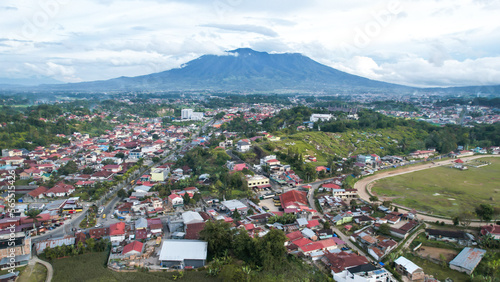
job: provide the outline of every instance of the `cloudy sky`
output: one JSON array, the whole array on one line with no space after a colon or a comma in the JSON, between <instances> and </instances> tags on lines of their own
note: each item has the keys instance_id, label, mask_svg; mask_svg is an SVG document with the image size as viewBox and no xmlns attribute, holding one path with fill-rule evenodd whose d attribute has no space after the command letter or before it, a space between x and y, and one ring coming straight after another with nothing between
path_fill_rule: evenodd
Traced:
<instances>
[{"instance_id":1,"label":"cloudy sky","mask_svg":"<svg viewBox=\"0 0 500 282\"><path fill-rule=\"evenodd\" d=\"M291 52L301 53L317 61L340 70L378 80L415 86L454 86L500 84L500 0L323 0L251 0L77 0L0 0L0 77L19 78L34 76L46 76L65 82L100 80L123 76L133 76L157 72L177 67L204 54L223 54L224 51L242 47L249 47L259 51L282 53Z\"/></svg>"}]
</instances>

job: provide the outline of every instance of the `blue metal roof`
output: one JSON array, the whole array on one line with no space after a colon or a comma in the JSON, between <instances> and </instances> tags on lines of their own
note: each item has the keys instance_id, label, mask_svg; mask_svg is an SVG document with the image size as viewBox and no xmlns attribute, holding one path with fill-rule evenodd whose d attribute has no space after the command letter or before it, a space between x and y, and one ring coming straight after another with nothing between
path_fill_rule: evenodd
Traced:
<instances>
[{"instance_id":1,"label":"blue metal roof","mask_svg":"<svg viewBox=\"0 0 500 282\"><path fill-rule=\"evenodd\" d=\"M486 251L481 249L475 248L465 247L450 263L450 265L454 265L468 270L473 271L474 269L479 263L486 252Z\"/></svg>"}]
</instances>

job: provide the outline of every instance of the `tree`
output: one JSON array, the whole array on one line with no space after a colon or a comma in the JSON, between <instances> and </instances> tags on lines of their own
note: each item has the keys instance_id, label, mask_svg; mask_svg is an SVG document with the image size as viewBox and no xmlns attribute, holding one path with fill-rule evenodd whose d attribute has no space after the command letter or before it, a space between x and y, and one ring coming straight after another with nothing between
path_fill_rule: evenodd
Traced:
<instances>
[{"instance_id":1,"label":"tree","mask_svg":"<svg viewBox=\"0 0 500 282\"><path fill-rule=\"evenodd\" d=\"M452 218L454 226L458 226L459 222L460 221L459 216L455 216L454 218L453 216L453 220Z\"/></svg>"},{"instance_id":2,"label":"tree","mask_svg":"<svg viewBox=\"0 0 500 282\"><path fill-rule=\"evenodd\" d=\"M466 227L470 226L471 222L473 218L474 217L472 213L467 211L464 211L458 215L460 225L464 227Z\"/></svg>"},{"instance_id":3,"label":"tree","mask_svg":"<svg viewBox=\"0 0 500 282\"><path fill-rule=\"evenodd\" d=\"M191 199L188 193L186 193L182 196L184 204L188 205L190 203L190 199Z\"/></svg>"},{"instance_id":4,"label":"tree","mask_svg":"<svg viewBox=\"0 0 500 282\"><path fill-rule=\"evenodd\" d=\"M118 189L117 195L118 197L123 198L127 197L127 194L125 190L124 189L120 189L119 191Z\"/></svg>"},{"instance_id":5,"label":"tree","mask_svg":"<svg viewBox=\"0 0 500 282\"><path fill-rule=\"evenodd\" d=\"M390 235L390 228L391 228L389 224L385 223L384 223L380 225L378 231L381 234L386 235Z\"/></svg>"},{"instance_id":6,"label":"tree","mask_svg":"<svg viewBox=\"0 0 500 282\"><path fill-rule=\"evenodd\" d=\"M84 174L92 174L94 173L94 169L90 167L85 167L82 172Z\"/></svg>"},{"instance_id":7,"label":"tree","mask_svg":"<svg viewBox=\"0 0 500 282\"><path fill-rule=\"evenodd\" d=\"M329 221L327 220L325 220L323 224L323 229L330 229L331 227L331 225Z\"/></svg>"},{"instance_id":8,"label":"tree","mask_svg":"<svg viewBox=\"0 0 500 282\"><path fill-rule=\"evenodd\" d=\"M38 234L37 231L36 227L36 223L39 221L37 220L43 218L39 215L41 212L41 210L35 209L31 209L26 212L26 214L28 218L33 220L33 229L35 229L36 234Z\"/></svg>"},{"instance_id":9,"label":"tree","mask_svg":"<svg viewBox=\"0 0 500 282\"><path fill-rule=\"evenodd\" d=\"M378 201L378 197L376 196L370 196L369 200L372 202L374 202Z\"/></svg>"},{"instance_id":10,"label":"tree","mask_svg":"<svg viewBox=\"0 0 500 282\"><path fill-rule=\"evenodd\" d=\"M260 262L265 270L277 270L282 267L286 260L286 255L287 251L284 244L287 240L287 238L281 230L276 229L272 229L261 239L258 246Z\"/></svg>"},{"instance_id":11,"label":"tree","mask_svg":"<svg viewBox=\"0 0 500 282\"><path fill-rule=\"evenodd\" d=\"M207 221L204 228L200 233L200 239L208 242L208 250L209 254L213 257L218 257L224 254L224 252L231 248L231 243L233 240L233 231L229 228L231 228L231 224L227 222L219 221Z\"/></svg>"},{"instance_id":12,"label":"tree","mask_svg":"<svg viewBox=\"0 0 500 282\"><path fill-rule=\"evenodd\" d=\"M385 207L390 208L392 204L392 202L387 200L385 201L383 201L382 205Z\"/></svg>"},{"instance_id":13,"label":"tree","mask_svg":"<svg viewBox=\"0 0 500 282\"><path fill-rule=\"evenodd\" d=\"M478 217L487 222L491 221L493 217L494 213L494 210L492 206L488 204L481 204L480 206L476 207L475 211L478 216Z\"/></svg>"},{"instance_id":14,"label":"tree","mask_svg":"<svg viewBox=\"0 0 500 282\"><path fill-rule=\"evenodd\" d=\"M353 198L350 202L350 204L352 208L352 209L356 209L357 207L357 201L354 199Z\"/></svg>"},{"instance_id":15,"label":"tree","mask_svg":"<svg viewBox=\"0 0 500 282\"><path fill-rule=\"evenodd\" d=\"M237 209L235 209L232 215L233 219L236 221L242 220L241 219L241 215Z\"/></svg>"},{"instance_id":16,"label":"tree","mask_svg":"<svg viewBox=\"0 0 500 282\"><path fill-rule=\"evenodd\" d=\"M66 175L73 174L77 172L78 172L78 168L77 164L73 161L68 161L67 164L59 169L58 172L61 175Z\"/></svg>"},{"instance_id":17,"label":"tree","mask_svg":"<svg viewBox=\"0 0 500 282\"><path fill-rule=\"evenodd\" d=\"M236 257L247 262L256 261L257 258L255 254L256 244L254 240L249 236L247 231L243 229L239 233L235 235L233 240L232 245L233 250Z\"/></svg>"}]
</instances>

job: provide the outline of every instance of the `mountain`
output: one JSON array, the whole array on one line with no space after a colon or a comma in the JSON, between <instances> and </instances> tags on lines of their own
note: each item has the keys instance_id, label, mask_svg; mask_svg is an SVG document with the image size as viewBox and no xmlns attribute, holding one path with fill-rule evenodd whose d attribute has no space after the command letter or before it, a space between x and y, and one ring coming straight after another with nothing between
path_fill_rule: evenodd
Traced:
<instances>
[{"instance_id":1,"label":"mountain","mask_svg":"<svg viewBox=\"0 0 500 282\"><path fill-rule=\"evenodd\" d=\"M28 86L35 86L43 84L59 84L64 83L49 77L43 76L30 76L32 77L24 78L10 78L0 77L0 85L9 85Z\"/></svg>"},{"instance_id":2,"label":"mountain","mask_svg":"<svg viewBox=\"0 0 500 282\"><path fill-rule=\"evenodd\" d=\"M122 77L101 81L74 83L59 85L41 85L38 90L109 91L169 91L182 90L187 91L198 90L259 92L282 91L289 92L298 91L319 92L323 91L356 92L413 91L411 87L404 86L377 81L346 73L321 64L307 57L297 53L271 54L264 52L259 52L246 48L227 51L225 55L204 55L183 65L182 67L152 74L134 77Z\"/></svg>"},{"instance_id":3,"label":"mountain","mask_svg":"<svg viewBox=\"0 0 500 282\"><path fill-rule=\"evenodd\" d=\"M204 55L177 68L157 73L134 77L121 77L109 80L62 84L47 84L34 87L2 85L0 78L0 89L7 89L41 91L113 92L136 91L209 91L242 92L306 93L317 93L326 92L343 94L356 93L389 93L409 94L417 92L439 93L456 95L481 93L486 94L500 94L500 85L494 86L482 86L435 88L418 88L377 81L346 73L319 63L303 55L295 53L273 54L255 51L247 47L226 52L224 55Z\"/></svg>"}]
</instances>

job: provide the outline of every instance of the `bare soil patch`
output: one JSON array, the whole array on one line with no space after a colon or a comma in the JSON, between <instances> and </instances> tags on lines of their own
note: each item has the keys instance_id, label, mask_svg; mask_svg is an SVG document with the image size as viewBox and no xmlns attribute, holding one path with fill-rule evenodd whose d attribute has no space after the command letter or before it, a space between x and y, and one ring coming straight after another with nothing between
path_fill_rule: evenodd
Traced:
<instances>
[{"instance_id":1,"label":"bare soil patch","mask_svg":"<svg viewBox=\"0 0 500 282\"><path fill-rule=\"evenodd\" d=\"M429 257L429 258L437 260L441 260L440 255L443 254L446 259L447 263L451 261L454 257L455 258L458 253L457 251L448 249L439 248L433 247L423 246L417 250L417 252L420 256L425 258Z\"/></svg>"}]
</instances>

